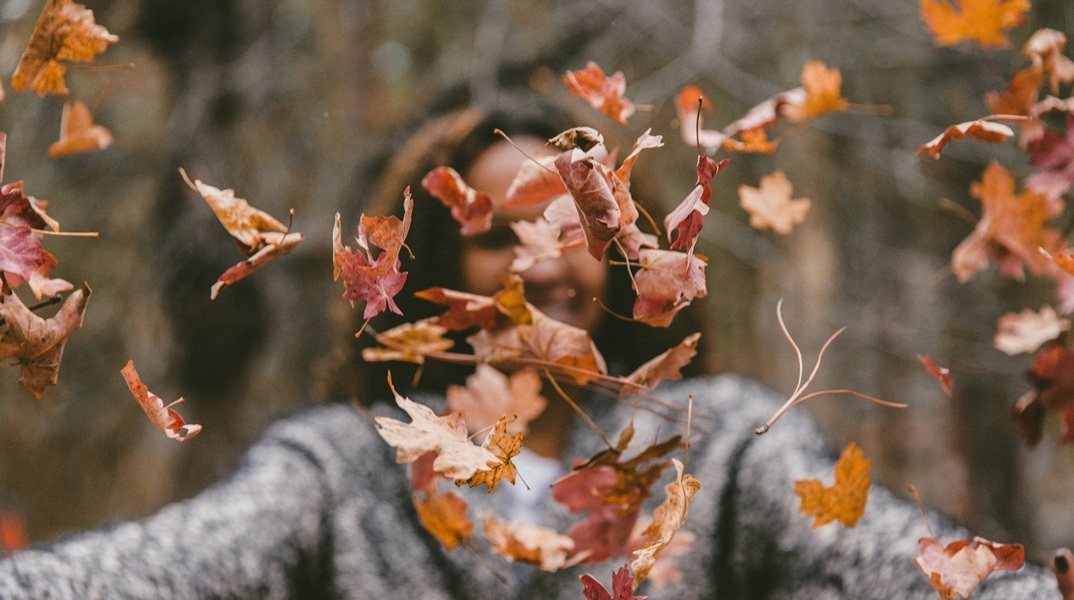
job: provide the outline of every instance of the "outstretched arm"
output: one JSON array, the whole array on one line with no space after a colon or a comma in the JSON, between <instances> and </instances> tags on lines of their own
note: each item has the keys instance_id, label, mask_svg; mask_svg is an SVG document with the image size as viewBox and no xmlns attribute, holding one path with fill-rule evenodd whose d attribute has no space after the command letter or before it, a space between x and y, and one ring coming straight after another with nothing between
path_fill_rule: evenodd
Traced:
<instances>
[{"instance_id":1,"label":"outstretched arm","mask_svg":"<svg viewBox=\"0 0 1074 600\"><path fill-rule=\"evenodd\" d=\"M0 599L75 598L190 598L223 597L272 598L295 597L296 587L318 579L316 570L326 492L321 468L303 449L277 440L268 440L253 447L234 476L192 499L169 506L147 520L119 524L106 529L78 534L42 548L21 552L0 563Z\"/></svg>"}]
</instances>

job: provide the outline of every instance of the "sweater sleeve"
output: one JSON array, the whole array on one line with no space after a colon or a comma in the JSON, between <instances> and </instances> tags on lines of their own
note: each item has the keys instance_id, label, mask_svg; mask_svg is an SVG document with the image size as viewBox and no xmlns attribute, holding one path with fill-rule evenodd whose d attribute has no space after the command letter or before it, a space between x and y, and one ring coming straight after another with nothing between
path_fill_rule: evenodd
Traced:
<instances>
[{"instance_id":1,"label":"sweater sleeve","mask_svg":"<svg viewBox=\"0 0 1074 600\"><path fill-rule=\"evenodd\" d=\"M722 540L727 578L723 587L729 597L777 599L810 599L847 598L870 599L938 597L928 580L912 561L918 554L918 538L930 535L917 507L877 485L871 487L864 516L853 529L845 529L836 522L813 530L811 518L799 513L800 500L793 492L793 481L816 478L831 482L835 456L829 444L809 419L793 412L762 436L754 436L748 426L730 466L735 473L724 493L724 522L729 525ZM994 572L978 588L972 597L979 600L1060 598L1053 574L1037 566L1028 564L1018 572ZM936 538L946 545L954 540L972 538L973 534L938 514L928 515Z\"/></svg>"},{"instance_id":2,"label":"sweater sleeve","mask_svg":"<svg viewBox=\"0 0 1074 600\"><path fill-rule=\"evenodd\" d=\"M297 585L318 579L317 547L321 542L327 492L323 457L279 425L248 452L241 467L231 477L191 499L168 506L150 518L75 535L41 548L21 552L0 563L0 599L95 598L294 598Z\"/></svg>"}]
</instances>

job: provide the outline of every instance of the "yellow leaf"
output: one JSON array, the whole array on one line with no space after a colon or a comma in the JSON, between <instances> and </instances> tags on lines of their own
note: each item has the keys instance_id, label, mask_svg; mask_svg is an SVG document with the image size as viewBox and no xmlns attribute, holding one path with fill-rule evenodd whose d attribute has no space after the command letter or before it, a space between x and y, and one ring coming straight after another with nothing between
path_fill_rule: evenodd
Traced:
<instances>
[{"instance_id":1,"label":"yellow leaf","mask_svg":"<svg viewBox=\"0 0 1074 600\"><path fill-rule=\"evenodd\" d=\"M424 499L419 499L419 494L414 495L413 500L422 526L441 542L447 550L453 550L463 541L468 541L474 528L473 523L469 521L466 515L467 507L466 501L453 492L438 494L435 489L425 494Z\"/></svg>"},{"instance_id":2,"label":"yellow leaf","mask_svg":"<svg viewBox=\"0 0 1074 600\"><path fill-rule=\"evenodd\" d=\"M119 38L95 23L92 11L70 0L49 0L41 14L25 51L21 58L11 81L13 89L20 94L27 86L39 95L54 94L65 95L69 92L64 81L65 67L57 61L92 62L97 54L104 52L109 45L117 42Z\"/></svg>"},{"instance_id":3,"label":"yellow leaf","mask_svg":"<svg viewBox=\"0 0 1074 600\"><path fill-rule=\"evenodd\" d=\"M872 463L865 459L860 449L852 442L845 450L835 466L835 484L831 487L826 487L818 480L796 480L794 492L802 499L801 513L815 518L813 527L817 528L838 519L845 527L853 527L864 513L868 492L871 483L868 473Z\"/></svg>"}]
</instances>

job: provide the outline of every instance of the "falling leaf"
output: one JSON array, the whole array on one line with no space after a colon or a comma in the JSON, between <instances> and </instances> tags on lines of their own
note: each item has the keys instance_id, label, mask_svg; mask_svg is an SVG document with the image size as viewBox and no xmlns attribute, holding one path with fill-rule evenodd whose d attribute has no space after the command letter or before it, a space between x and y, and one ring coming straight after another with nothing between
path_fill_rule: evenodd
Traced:
<instances>
[{"instance_id":1,"label":"falling leaf","mask_svg":"<svg viewBox=\"0 0 1074 600\"><path fill-rule=\"evenodd\" d=\"M569 128L548 140L549 145L562 151L569 151L577 148L584 153L588 153L594 148L604 144L604 139L602 134L594 128L583 126Z\"/></svg>"},{"instance_id":2,"label":"falling leaf","mask_svg":"<svg viewBox=\"0 0 1074 600\"><path fill-rule=\"evenodd\" d=\"M430 451L437 454L433 467L436 472L453 479L468 479L479 471L487 470L491 466L502 464L501 460L487 449L477 446L468 439L466 426L461 415L455 412L440 418L429 408L402 396L393 390L396 402L412 419L412 423L405 423L389 417L375 417L376 430L388 444L397 449L397 463L407 463L415 461Z\"/></svg>"},{"instance_id":3,"label":"falling leaf","mask_svg":"<svg viewBox=\"0 0 1074 600\"><path fill-rule=\"evenodd\" d=\"M914 562L923 572L935 589L941 599L948 599L957 596L967 599L973 591L988 575L997 570L1016 571L1024 566L1024 547L1020 544L999 544L977 537L972 540L961 540L950 543L945 548L937 539L925 537L919 540L919 556L914 558Z\"/></svg>"},{"instance_id":4,"label":"falling leaf","mask_svg":"<svg viewBox=\"0 0 1074 600\"><path fill-rule=\"evenodd\" d=\"M83 102L77 100L73 102L65 102L62 115L60 140L50 145L48 152L50 157L59 157L77 153L90 152L102 150L110 146L113 140L111 132L106 128L93 122L93 118L89 110Z\"/></svg>"},{"instance_id":5,"label":"falling leaf","mask_svg":"<svg viewBox=\"0 0 1074 600\"><path fill-rule=\"evenodd\" d=\"M1074 102L1071 102L1070 108L1066 107L1065 133L1061 134L1049 129L1035 142L1030 146L1031 160L1036 170L1026 181L1026 187L1051 199L1058 199L1074 187Z\"/></svg>"},{"instance_id":6,"label":"falling leaf","mask_svg":"<svg viewBox=\"0 0 1074 600\"><path fill-rule=\"evenodd\" d=\"M676 459L672 459L676 472L676 478L665 486L665 501L653 511L653 521L642 534L650 540L641 550L633 552L637 557L630 565L635 587L648 578L649 574L661 553L668 547L676 533L686 522L689 505L693 497L701 488L701 484L692 475L684 473L684 465Z\"/></svg>"},{"instance_id":7,"label":"falling leaf","mask_svg":"<svg viewBox=\"0 0 1074 600\"><path fill-rule=\"evenodd\" d=\"M695 168L697 179L694 187L682 202L666 216L664 222L671 250L683 250L691 254L703 224L703 217L709 212L709 203L712 191L711 186L712 178L729 164L729 159L724 159L718 162L700 153Z\"/></svg>"},{"instance_id":8,"label":"falling leaf","mask_svg":"<svg viewBox=\"0 0 1074 600\"><path fill-rule=\"evenodd\" d=\"M1074 82L1074 62L1063 54L1067 43L1066 35L1061 32L1047 28L1043 28L1036 31L1023 46L1023 53L1033 61L1034 65L1039 65L1043 72L1048 75L1050 88L1053 94L1058 94L1060 85Z\"/></svg>"},{"instance_id":9,"label":"falling leaf","mask_svg":"<svg viewBox=\"0 0 1074 600\"><path fill-rule=\"evenodd\" d=\"M947 397L952 397L952 382L949 368L937 366L933 361L929 355L918 355L918 361L926 370L931 375L939 381L942 389Z\"/></svg>"},{"instance_id":10,"label":"falling leaf","mask_svg":"<svg viewBox=\"0 0 1074 600\"><path fill-rule=\"evenodd\" d=\"M740 206L750 214L749 222L752 227L761 230L770 228L781 235L789 235L795 226L803 221L810 207L810 200L806 198L791 199L792 186L782 171L776 171L762 178L758 188L742 185L738 189Z\"/></svg>"},{"instance_id":11,"label":"falling leaf","mask_svg":"<svg viewBox=\"0 0 1074 600\"><path fill-rule=\"evenodd\" d=\"M1056 341L1047 345L1036 354L1027 375L1032 386L1031 390L1018 399L1012 411L1012 416L1016 430L1029 446L1035 446L1041 441L1043 434L1043 425L1046 412L1061 412L1061 430L1063 443L1074 443L1074 351L1068 350L1062 342Z\"/></svg>"},{"instance_id":12,"label":"falling leaf","mask_svg":"<svg viewBox=\"0 0 1074 600\"><path fill-rule=\"evenodd\" d=\"M707 294L704 270L707 263L702 257L686 253L653 249L644 249L639 252L639 262L640 270L634 275L634 285L638 296L633 308L633 318L654 326L667 327L678 312L690 304L693 299L703 297Z\"/></svg>"},{"instance_id":13,"label":"falling leaf","mask_svg":"<svg viewBox=\"0 0 1074 600\"><path fill-rule=\"evenodd\" d=\"M608 591L601 583L588 573L581 576L580 580L583 585L583 593L586 600L647 600L648 596L633 596L633 577L627 564L612 573L612 592Z\"/></svg>"},{"instance_id":14,"label":"falling leaf","mask_svg":"<svg viewBox=\"0 0 1074 600\"><path fill-rule=\"evenodd\" d=\"M31 36L29 43L19 62L11 81L12 88L19 94L28 86L39 95L53 94L66 95L69 91L64 80L66 67L58 61L91 62L111 44L118 42L117 37L95 22L93 12L82 5L68 0L48 0Z\"/></svg>"},{"instance_id":15,"label":"falling leaf","mask_svg":"<svg viewBox=\"0 0 1074 600\"><path fill-rule=\"evenodd\" d=\"M555 161L555 166L574 200L582 223L589 253L595 258L600 259L621 227L621 212L609 181L604 175L599 164L576 149L562 154Z\"/></svg>"},{"instance_id":16,"label":"falling leaf","mask_svg":"<svg viewBox=\"0 0 1074 600\"><path fill-rule=\"evenodd\" d=\"M561 478L553 485L552 497L573 513L587 512L589 516L573 525L568 534L575 542L575 552L589 552L585 563L600 563L612 557L625 555L633 527L637 520L643 503L649 496L653 485L669 462L658 460L669 452L682 446L681 437L675 436L648 446L629 459L624 459L621 454L630 440L629 434L624 436L617 448L603 451L575 468L573 472Z\"/></svg>"},{"instance_id":17,"label":"falling leaf","mask_svg":"<svg viewBox=\"0 0 1074 600\"><path fill-rule=\"evenodd\" d=\"M689 554L693 547L696 537L691 531L679 530L672 539L655 558L654 562L649 571L646 581L658 586L683 580L683 574L677 563L677 558ZM632 554L641 551L650 541L643 533L652 523L652 518L638 520L631 534L628 545Z\"/></svg>"},{"instance_id":18,"label":"falling leaf","mask_svg":"<svg viewBox=\"0 0 1074 600\"><path fill-rule=\"evenodd\" d=\"M540 203L568 193L564 184L555 169L555 156L546 156L523 162L505 194L501 207L508 210L516 209Z\"/></svg>"},{"instance_id":19,"label":"falling leaf","mask_svg":"<svg viewBox=\"0 0 1074 600\"><path fill-rule=\"evenodd\" d=\"M568 558L575 547L572 539L549 528L538 526L522 521L502 522L490 515L484 522L484 533L492 544L492 550L514 562L528 563L548 572L554 572L572 564Z\"/></svg>"},{"instance_id":20,"label":"falling leaf","mask_svg":"<svg viewBox=\"0 0 1074 600\"><path fill-rule=\"evenodd\" d=\"M225 271L211 287L210 296L214 301L222 289L248 276L276 258L291 253L303 239L302 233L289 233L289 228L270 215L251 206L246 200L236 197L233 189L221 190L196 179L192 183L184 170L180 167L180 174L189 187L200 194L213 211L222 225L240 244L240 250L249 257Z\"/></svg>"},{"instance_id":21,"label":"falling leaf","mask_svg":"<svg viewBox=\"0 0 1074 600\"><path fill-rule=\"evenodd\" d=\"M363 348L362 359L368 362L391 361L402 361L422 365L427 354L448 351L454 344L453 340L443 337L448 330L436 322L434 318L420 320L414 323L405 323L376 335L377 341L388 347L380 348ZM494 419L487 424L493 424Z\"/></svg>"},{"instance_id":22,"label":"falling leaf","mask_svg":"<svg viewBox=\"0 0 1074 600\"><path fill-rule=\"evenodd\" d=\"M91 294L90 288L86 284L67 297L58 312L52 317L47 319L41 318L24 305L14 293L0 295L0 315L7 324L7 330L0 334L0 359L16 361L20 367L19 383L31 391L39 399L47 388L57 383L59 369L65 344L69 335L81 327L88 300Z\"/></svg>"},{"instance_id":23,"label":"falling leaf","mask_svg":"<svg viewBox=\"0 0 1074 600\"><path fill-rule=\"evenodd\" d=\"M131 392L155 427L170 438L182 442L195 436L201 431L202 426L198 424L187 424L184 420L172 407L184 401L182 397L166 406L158 396L149 391L147 387L142 381L133 364L133 360L129 360L121 371L121 373Z\"/></svg>"},{"instance_id":24,"label":"falling leaf","mask_svg":"<svg viewBox=\"0 0 1074 600\"><path fill-rule=\"evenodd\" d=\"M849 104L847 100L841 96L841 72L837 69L830 69L821 61L806 61L803 66L800 80L805 90L805 97L801 104L787 106L783 112L791 122L798 122L814 119L829 113L845 110Z\"/></svg>"},{"instance_id":25,"label":"falling leaf","mask_svg":"<svg viewBox=\"0 0 1074 600\"><path fill-rule=\"evenodd\" d=\"M965 137L971 137L980 141L991 142L1002 142L1014 135L1014 131L1009 127L1000 123L982 120L977 120L949 126L945 131L932 140L922 145L917 151L917 156L926 151L935 159L939 159L943 147L952 140L961 139Z\"/></svg>"},{"instance_id":26,"label":"falling leaf","mask_svg":"<svg viewBox=\"0 0 1074 600\"><path fill-rule=\"evenodd\" d=\"M805 515L814 517L813 528L825 525L837 519L847 528L854 527L864 513L868 492L871 483L868 473L872 463L865 459L860 449L852 441L835 465L835 484L831 487L825 487L821 481L815 479L795 481L794 493L800 497L802 502L800 512Z\"/></svg>"},{"instance_id":27,"label":"falling leaf","mask_svg":"<svg viewBox=\"0 0 1074 600\"><path fill-rule=\"evenodd\" d=\"M462 236L471 236L488 231L491 227L493 206L491 198L488 194L475 190L467 185L459 173L450 167L440 166L425 174L421 182L423 188L449 208L452 216L462 227L461 232Z\"/></svg>"},{"instance_id":28,"label":"falling leaf","mask_svg":"<svg viewBox=\"0 0 1074 600\"><path fill-rule=\"evenodd\" d=\"M494 425L501 416L506 415L511 419L506 430L511 433L526 433L530 422L544 412L548 401L540 393L543 382L534 369L526 369L513 373L509 377L498 370L486 364L478 364L474 374L467 378L465 386L449 386L447 392L447 404L449 410L462 413L469 430L473 432L483 430Z\"/></svg>"},{"instance_id":29,"label":"falling leaf","mask_svg":"<svg viewBox=\"0 0 1074 600\"><path fill-rule=\"evenodd\" d=\"M498 485L500 481L505 480L514 484L517 473L516 468L511 461L513 457L517 456L521 449L523 437L522 433L507 433L507 417L500 417L482 444L482 448L488 451L497 458L500 464L491 465L487 468L479 470L466 480L456 479L456 485L468 484L471 488L481 485L486 485L487 493L492 493Z\"/></svg>"},{"instance_id":30,"label":"falling leaf","mask_svg":"<svg viewBox=\"0 0 1074 600\"><path fill-rule=\"evenodd\" d=\"M997 266L1004 275L1021 280L1024 276L1024 266L1036 273L1047 272L1052 262L1040 253L1040 248L1053 253L1062 243L1057 231L1045 226L1046 222L1058 214L1062 207L1043 196L1028 189L1019 195L1015 194L1015 180L998 162L992 162L985 170L980 181L971 186L971 195L979 199L983 206L981 218L974 230L952 253L952 271L960 282L967 281L986 267L990 256L996 261Z\"/></svg>"},{"instance_id":31,"label":"falling leaf","mask_svg":"<svg viewBox=\"0 0 1074 600\"><path fill-rule=\"evenodd\" d=\"M9 289L15 290L24 282L28 282L36 298L74 288L71 284L62 280L53 280L48 278L49 271L58 264L54 256L45 249L41 243L42 234L39 230L48 229L59 231L59 224L44 212L48 203L24 194L22 181L0 186L0 271ZM0 171L2 166L5 138L0 138Z\"/></svg>"},{"instance_id":32,"label":"falling leaf","mask_svg":"<svg viewBox=\"0 0 1074 600\"><path fill-rule=\"evenodd\" d=\"M952 0L920 0L920 11L922 19L940 46L953 45L966 40L977 41L983 48L1001 48L1009 46L1009 42L1005 36L1003 31L1022 24L1031 6L1028 0Z\"/></svg>"},{"instance_id":33,"label":"falling leaf","mask_svg":"<svg viewBox=\"0 0 1074 600\"><path fill-rule=\"evenodd\" d=\"M711 104L698 87L693 85L688 85L681 90L676 97L677 118L680 128L680 134L684 142L690 147L699 146L709 153L716 152L729 137L719 130L706 129L702 128L701 108L712 109Z\"/></svg>"},{"instance_id":34,"label":"falling leaf","mask_svg":"<svg viewBox=\"0 0 1074 600\"><path fill-rule=\"evenodd\" d=\"M210 292L210 299L215 300L221 289L238 281L248 276L276 258L291 253L305 239L301 233L290 233L285 235L270 233L262 233L264 244L260 249L251 256L225 271L212 286Z\"/></svg>"},{"instance_id":35,"label":"falling leaf","mask_svg":"<svg viewBox=\"0 0 1074 600\"><path fill-rule=\"evenodd\" d=\"M459 495L451 491L443 494L438 493L434 490L423 494L415 494L413 500L419 519L424 528L443 544L447 550L453 550L461 543L469 540L474 527L473 523L469 521L466 514L468 504Z\"/></svg>"},{"instance_id":36,"label":"falling leaf","mask_svg":"<svg viewBox=\"0 0 1074 600\"><path fill-rule=\"evenodd\" d=\"M336 214L333 235L333 275L335 279L343 278L345 290L343 297L354 306L357 301L366 301L363 318L368 319L386 310L402 315L394 299L406 281L407 273L399 271L401 263L398 257L410 228L413 201L408 187L404 192L404 218L362 215L356 240L360 249L356 251L343 244L339 213ZM374 260L371 246L382 250Z\"/></svg>"},{"instance_id":37,"label":"falling leaf","mask_svg":"<svg viewBox=\"0 0 1074 600\"><path fill-rule=\"evenodd\" d=\"M233 189L222 190L196 179L191 183L184 170L180 168L180 173L189 186L203 197L225 229L245 247L248 253L254 252L262 244L262 231L286 233L287 227L270 215L253 207L244 199L236 197Z\"/></svg>"},{"instance_id":38,"label":"falling leaf","mask_svg":"<svg viewBox=\"0 0 1074 600\"><path fill-rule=\"evenodd\" d=\"M1019 313L1004 313L997 322L997 331L994 338L994 346L999 350L1009 355L1035 351L1043 344L1057 338L1061 333L1070 330L1071 322L1067 319L1060 318L1051 306L1043 306L1039 312L1026 309Z\"/></svg>"},{"instance_id":39,"label":"falling leaf","mask_svg":"<svg viewBox=\"0 0 1074 600\"><path fill-rule=\"evenodd\" d=\"M624 74L619 71L610 76L606 76L600 66L590 60L582 71L569 71L564 75L563 80L571 94L584 100L596 109L625 125L627 121L635 112L635 107L631 101L624 97L626 84Z\"/></svg>"},{"instance_id":40,"label":"falling leaf","mask_svg":"<svg viewBox=\"0 0 1074 600\"><path fill-rule=\"evenodd\" d=\"M697 353L697 346L701 333L693 333L685 338L681 343L648 361L639 367L625 379L638 386L653 390L660 381L666 380L673 381L682 379L681 369L690 363L693 358Z\"/></svg>"}]
</instances>

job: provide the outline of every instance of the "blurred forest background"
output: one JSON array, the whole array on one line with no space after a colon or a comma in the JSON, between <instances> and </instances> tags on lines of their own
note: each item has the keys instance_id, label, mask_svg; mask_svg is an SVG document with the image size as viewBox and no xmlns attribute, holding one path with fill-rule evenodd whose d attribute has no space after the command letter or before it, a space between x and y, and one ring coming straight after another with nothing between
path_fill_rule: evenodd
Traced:
<instances>
[{"instance_id":1,"label":"blurred forest background","mask_svg":"<svg viewBox=\"0 0 1074 600\"><path fill-rule=\"evenodd\" d=\"M277 417L325 399L318 390L317 371L335 340L350 335L351 309L330 277L332 214L354 224L371 189L369 165L398 145L409 126L442 105L494 98L502 89L527 87L572 107L623 148L648 127L665 136L666 148L646 154L637 167L660 183L662 215L693 187L695 152L678 138L673 97L684 84L698 84L716 104L708 125L721 127L773 93L797 86L802 63L815 58L843 71L843 95L856 104L890 106L889 117L868 108L825 117L770 156L732 156L731 167L715 179L713 206L698 250L709 257L712 370L743 372L789 394L796 377L795 357L776 326L775 305L783 297L785 319L810 361L826 336L843 324L850 327L831 349L816 387L845 387L911 405L901 412L842 397L818 399L810 407L839 447L854 439L873 462L876 479L902 495L915 483L926 502L962 520L990 539L1024 542L1038 561L1058 545L1074 545L1074 449L1061 446L1054 418L1040 447L1027 451L1009 424L1010 406L1025 390L1029 355L1009 357L991 347L998 316L1055 301L1048 282L1014 283L989 270L962 286L945 270L951 251L973 226L938 201L945 197L979 215L967 188L993 156L1017 175L1027 160L1014 146L955 142L938 162L914 152L946 126L988 114L983 98L1024 65L1020 46L1037 27L1074 31L1074 2L1034 0L1028 23L1011 32L1012 48L986 51L969 44L939 50L919 19L916 0L482 0L445 2L437 0L89 0L98 22L121 38L96 64L133 63L133 71L69 73L72 97L99 104L95 119L115 133L115 144L103 152L50 160L45 150L58 136L63 98L13 94L8 83L45 0L0 0L0 70L8 96L0 109L0 129L9 135L5 181L25 180L27 193L50 201L49 212L69 231L99 231L100 239L48 238L44 244L61 261L53 275L94 287L84 327L68 343L58 385L38 400L16 384L18 369L0 370L0 506L20 513L32 542L113 520L141 517L170 501L192 495L227 474L259 432ZM208 300L214 278L239 259L234 242L176 172L180 166L209 184L228 189L281 219L294 207L294 228L307 236L297 251ZM751 229L735 190L779 168L814 205L805 223L787 238ZM568 96L558 76L589 61L626 73L628 98L653 107L623 127ZM184 417L205 427L198 439L179 445L156 432L133 401L118 371L132 357L148 386L166 400L185 395ZM917 354L928 354L955 374L952 400L918 364Z\"/></svg>"}]
</instances>

